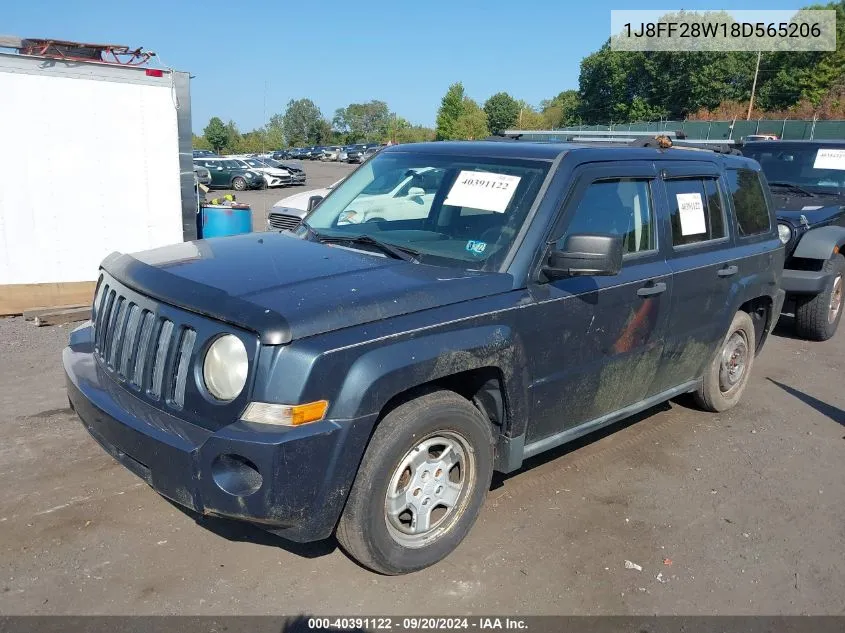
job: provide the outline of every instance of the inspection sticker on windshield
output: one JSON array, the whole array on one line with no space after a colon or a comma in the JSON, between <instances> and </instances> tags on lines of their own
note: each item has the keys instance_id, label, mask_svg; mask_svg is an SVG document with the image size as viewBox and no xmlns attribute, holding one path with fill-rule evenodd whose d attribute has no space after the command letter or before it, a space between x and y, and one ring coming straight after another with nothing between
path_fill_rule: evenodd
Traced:
<instances>
[{"instance_id":1,"label":"inspection sticker on windshield","mask_svg":"<svg viewBox=\"0 0 845 633\"><path fill-rule=\"evenodd\" d=\"M466 250L476 255L482 255L485 251L487 246L486 242L481 241L469 240L466 245Z\"/></svg>"},{"instance_id":2,"label":"inspection sticker on windshield","mask_svg":"<svg viewBox=\"0 0 845 633\"><path fill-rule=\"evenodd\" d=\"M700 193L683 193L676 195L679 211L682 235L694 235L706 232L703 202Z\"/></svg>"},{"instance_id":3,"label":"inspection sticker on windshield","mask_svg":"<svg viewBox=\"0 0 845 633\"><path fill-rule=\"evenodd\" d=\"M464 170L459 173L443 204L453 206L467 207L500 213L505 212L513 196L521 177L487 172L469 171Z\"/></svg>"},{"instance_id":4,"label":"inspection sticker on windshield","mask_svg":"<svg viewBox=\"0 0 845 633\"><path fill-rule=\"evenodd\" d=\"M813 167L815 169L822 169L845 170L845 150L839 149L818 149Z\"/></svg>"}]
</instances>

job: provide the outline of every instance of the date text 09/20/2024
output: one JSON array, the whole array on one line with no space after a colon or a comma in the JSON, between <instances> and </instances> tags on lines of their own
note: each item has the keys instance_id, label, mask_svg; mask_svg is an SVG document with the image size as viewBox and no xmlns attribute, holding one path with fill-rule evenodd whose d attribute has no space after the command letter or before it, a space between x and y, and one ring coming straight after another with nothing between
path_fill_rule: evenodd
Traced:
<instances>
[{"instance_id":1,"label":"date text 09/20/2024","mask_svg":"<svg viewBox=\"0 0 845 633\"><path fill-rule=\"evenodd\" d=\"M417 631L472 630L528 630L525 619L505 617L405 617L401 618L387 617L335 617L333 618L308 618L308 629L317 631L370 630Z\"/></svg>"}]
</instances>

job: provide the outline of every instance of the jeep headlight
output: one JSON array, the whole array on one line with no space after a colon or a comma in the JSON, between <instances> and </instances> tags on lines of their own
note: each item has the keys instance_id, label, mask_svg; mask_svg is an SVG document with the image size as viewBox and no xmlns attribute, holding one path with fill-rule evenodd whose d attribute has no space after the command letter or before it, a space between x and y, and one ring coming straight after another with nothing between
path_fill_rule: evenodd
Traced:
<instances>
[{"instance_id":1,"label":"jeep headlight","mask_svg":"<svg viewBox=\"0 0 845 633\"><path fill-rule=\"evenodd\" d=\"M253 173L251 172L246 172L245 175L248 178L253 178Z\"/></svg>"},{"instance_id":2,"label":"jeep headlight","mask_svg":"<svg viewBox=\"0 0 845 633\"><path fill-rule=\"evenodd\" d=\"M203 366L203 377L206 388L213 397L222 401L231 401L239 395L245 386L248 372L248 358L246 348L239 338L230 334L226 334L217 338L209 347L205 355Z\"/></svg>"},{"instance_id":3,"label":"jeep headlight","mask_svg":"<svg viewBox=\"0 0 845 633\"><path fill-rule=\"evenodd\" d=\"M792 236L792 230L787 224L778 223L778 233L780 241L784 244L786 244L791 240Z\"/></svg>"}]
</instances>

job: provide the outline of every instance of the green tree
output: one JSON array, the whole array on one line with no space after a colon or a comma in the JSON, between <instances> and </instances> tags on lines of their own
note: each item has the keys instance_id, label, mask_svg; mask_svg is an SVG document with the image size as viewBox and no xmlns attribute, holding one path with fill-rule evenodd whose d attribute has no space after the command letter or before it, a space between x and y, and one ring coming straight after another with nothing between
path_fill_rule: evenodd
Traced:
<instances>
[{"instance_id":1,"label":"green tree","mask_svg":"<svg viewBox=\"0 0 845 633\"><path fill-rule=\"evenodd\" d=\"M485 138L490 134L488 126L487 116L483 109L479 107L477 103L466 96L462 101L461 113L455 122L453 128L453 139L477 140Z\"/></svg>"},{"instance_id":2,"label":"green tree","mask_svg":"<svg viewBox=\"0 0 845 633\"><path fill-rule=\"evenodd\" d=\"M192 149L199 149L212 150L213 148L211 144L207 140L204 135L202 136L197 136L196 134L192 134Z\"/></svg>"},{"instance_id":3,"label":"green tree","mask_svg":"<svg viewBox=\"0 0 845 633\"><path fill-rule=\"evenodd\" d=\"M273 114L265 127L267 145L268 149L276 150L286 147L286 143L284 125L284 117L280 114Z\"/></svg>"},{"instance_id":4,"label":"green tree","mask_svg":"<svg viewBox=\"0 0 845 633\"><path fill-rule=\"evenodd\" d=\"M241 147L242 143L242 137L237 126L233 120L230 120L225 126L227 138L224 150L228 153L242 153Z\"/></svg>"},{"instance_id":5,"label":"green tree","mask_svg":"<svg viewBox=\"0 0 845 633\"><path fill-rule=\"evenodd\" d=\"M517 123L520 112L520 104L506 92L499 92L488 98L483 107L485 113L487 118L487 125L494 134L502 133L505 129L512 128Z\"/></svg>"},{"instance_id":6,"label":"green tree","mask_svg":"<svg viewBox=\"0 0 845 633\"><path fill-rule=\"evenodd\" d=\"M228 141L228 133L226 127L219 117L212 117L204 130L203 134L206 140L214 151L218 153L225 147Z\"/></svg>"},{"instance_id":7,"label":"green tree","mask_svg":"<svg viewBox=\"0 0 845 633\"><path fill-rule=\"evenodd\" d=\"M386 133L391 117L388 106L384 101L373 100L366 103L353 103L344 108L337 109L333 119L333 124L335 129L345 135L347 142L355 142L361 140L371 140L383 137Z\"/></svg>"},{"instance_id":8,"label":"green tree","mask_svg":"<svg viewBox=\"0 0 845 633\"><path fill-rule=\"evenodd\" d=\"M324 145L332 142L333 132L331 125L323 118L321 117L313 122L309 128L307 138L309 144L316 145Z\"/></svg>"},{"instance_id":9,"label":"green tree","mask_svg":"<svg viewBox=\"0 0 845 633\"><path fill-rule=\"evenodd\" d=\"M281 123L285 139L289 146L300 146L308 144L319 144L317 138L321 136L324 129L320 124L325 122L319 109L310 99L305 98L288 102Z\"/></svg>"},{"instance_id":10,"label":"green tree","mask_svg":"<svg viewBox=\"0 0 845 633\"><path fill-rule=\"evenodd\" d=\"M443 140L456 138L455 133L455 126L459 118L463 112L465 93L462 82L458 82L449 86L449 87L441 102L436 121L436 139Z\"/></svg>"},{"instance_id":11,"label":"green tree","mask_svg":"<svg viewBox=\"0 0 845 633\"><path fill-rule=\"evenodd\" d=\"M544 100L541 104L541 113L544 120L544 127L553 129L563 127L569 127L578 124L580 119L579 115L580 99L577 90L571 89L561 92L550 100Z\"/></svg>"}]
</instances>

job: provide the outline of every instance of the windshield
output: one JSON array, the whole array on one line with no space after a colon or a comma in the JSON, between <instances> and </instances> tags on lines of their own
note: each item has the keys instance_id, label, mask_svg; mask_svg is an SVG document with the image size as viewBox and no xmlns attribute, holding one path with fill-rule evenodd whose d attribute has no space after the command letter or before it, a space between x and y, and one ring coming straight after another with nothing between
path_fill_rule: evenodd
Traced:
<instances>
[{"instance_id":1,"label":"windshield","mask_svg":"<svg viewBox=\"0 0 845 633\"><path fill-rule=\"evenodd\" d=\"M784 182L804 187L839 190L845 187L845 148L819 147L815 145L801 146L785 146L774 143L770 146L743 149L743 154L758 161L769 182Z\"/></svg>"},{"instance_id":2,"label":"windshield","mask_svg":"<svg viewBox=\"0 0 845 633\"><path fill-rule=\"evenodd\" d=\"M243 163L235 160L226 160L220 162L224 168L229 169L240 169L244 168Z\"/></svg>"},{"instance_id":3,"label":"windshield","mask_svg":"<svg viewBox=\"0 0 845 633\"><path fill-rule=\"evenodd\" d=\"M417 154L410 151L380 154L351 174L307 217L307 223L322 236L337 239L367 235L389 244L419 252L419 262L493 271L500 265L523 223L549 169L549 163L539 161ZM305 238L308 231L304 226L297 233Z\"/></svg>"}]
</instances>

